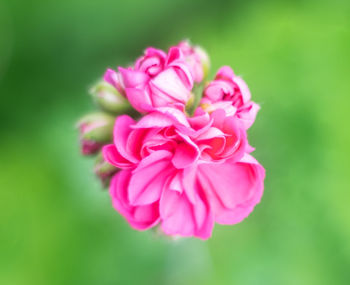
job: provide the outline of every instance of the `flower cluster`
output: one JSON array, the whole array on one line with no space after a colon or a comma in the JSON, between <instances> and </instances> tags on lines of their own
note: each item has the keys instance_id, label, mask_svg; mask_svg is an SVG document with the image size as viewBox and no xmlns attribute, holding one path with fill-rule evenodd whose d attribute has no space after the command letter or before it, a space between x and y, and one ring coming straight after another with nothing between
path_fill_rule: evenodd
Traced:
<instances>
[{"instance_id":1,"label":"flower cluster","mask_svg":"<svg viewBox=\"0 0 350 285\"><path fill-rule=\"evenodd\" d=\"M204 84L209 68L209 60L207 54L199 47L190 45L186 40L166 51L148 47L142 56L138 58L132 66L126 68L120 67L116 70L108 69L104 76L104 83L99 83L93 90L93 94L100 107L109 114L93 114L94 120L83 119L80 123L82 149L84 154L92 154L102 148L95 171L105 184L109 186L113 206L129 223L134 229L145 230L157 225L166 235L177 236L192 236L204 239L210 238L215 223L224 224L235 224L247 217L262 197L265 173L264 168L249 154L254 150L247 142L247 130L254 122L259 106L251 100L250 92L246 83L227 66L220 68L213 81ZM195 93L202 86L203 91Z\"/></svg>"}]
</instances>

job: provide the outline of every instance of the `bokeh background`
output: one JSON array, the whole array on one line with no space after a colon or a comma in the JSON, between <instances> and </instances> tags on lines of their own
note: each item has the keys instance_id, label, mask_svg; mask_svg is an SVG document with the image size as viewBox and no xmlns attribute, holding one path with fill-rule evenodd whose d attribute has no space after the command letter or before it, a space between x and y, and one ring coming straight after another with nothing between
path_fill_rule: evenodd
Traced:
<instances>
[{"instance_id":1,"label":"bokeh background","mask_svg":"<svg viewBox=\"0 0 350 285\"><path fill-rule=\"evenodd\" d=\"M0 0L0 222L0 284L214 284L271 284L350 284L350 134L349 130L350 84L350 2L345 0L313 1L169 1L153 0L143 1L21 0ZM237 226L216 226L212 238L206 242L190 239L173 242L157 237L151 232L135 232L112 208L108 196L92 173L93 160L80 155L75 123L79 116L95 108L86 91L108 66L125 65L136 58L146 46L152 45L164 49L186 37L206 48L212 59L211 77L221 65L229 65L248 82L255 100L262 106L256 122L249 132L250 143L257 149L254 155L267 169L264 198L249 218Z\"/></svg>"}]
</instances>

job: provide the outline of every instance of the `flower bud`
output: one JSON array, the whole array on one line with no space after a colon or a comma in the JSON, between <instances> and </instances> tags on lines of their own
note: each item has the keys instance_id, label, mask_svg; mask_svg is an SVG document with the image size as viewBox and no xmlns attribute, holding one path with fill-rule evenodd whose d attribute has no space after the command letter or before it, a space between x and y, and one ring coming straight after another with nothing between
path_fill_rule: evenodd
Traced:
<instances>
[{"instance_id":1,"label":"flower bud","mask_svg":"<svg viewBox=\"0 0 350 285\"><path fill-rule=\"evenodd\" d=\"M97 156L95 162L94 171L95 173L102 183L103 187L107 187L112 176L117 172L117 168L106 161L105 161L103 157L102 152L100 152Z\"/></svg>"},{"instance_id":2,"label":"flower bud","mask_svg":"<svg viewBox=\"0 0 350 285\"><path fill-rule=\"evenodd\" d=\"M177 47L180 49L184 57L184 59L189 68L195 83L200 84L207 76L209 72L209 58L206 52L199 46L195 46L191 44L189 40L184 40L179 43Z\"/></svg>"},{"instance_id":3,"label":"flower bud","mask_svg":"<svg viewBox=\"0 0 350 285\"><path fill-rule=\"evenodd\" d=\"M210 68L210 60L208 55L205 50L201 47L200 46L196 46L195 45L194 50L201 62L203 71L203 77L205 78L208 76Z\"/></svg>"},{"instance_id":4,"label":"flower bud","mask_svg":"<svg viewBox=\"0 0 350 285\"><path fill-rule=\"evenodd\" d=\"M78 126L80 133L80 139L82 150L82 154L87 155L96 153L102 146L112 140L113 132L114 121L114 117L110 115L105 113L100 112L96 113L89 114L85 116L78 122Z\"/></svg>"},{"instance_id":5,"label":"flower bud","mask_svg":"<svg viewBox=\"0 0 350 285\"><path fill-rule=\"evenodd\" d=\"M100 81L94 86L90 90L91 95L98 106L102 109L109 112L116 113L120 113L127 112L131 107L131 106L127 99L116 89L108 83L104 81Z\"/></svg>"}]
</instances>

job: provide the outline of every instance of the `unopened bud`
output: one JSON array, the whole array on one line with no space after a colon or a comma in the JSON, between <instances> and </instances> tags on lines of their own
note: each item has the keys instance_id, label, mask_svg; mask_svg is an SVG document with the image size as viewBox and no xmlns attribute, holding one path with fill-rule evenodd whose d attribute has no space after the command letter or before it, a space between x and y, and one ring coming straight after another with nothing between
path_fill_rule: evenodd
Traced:
<instances>
[{"instance_id":1,"label":"unopened bud","mask_svg":"<svg viewBox=\"0 0 350 285\"><path fill-rule=\"evenodd\" d=\"M85 155L94 154L105 144L112 141L114 121L115 119L114 117L108 114L101 112L89 114L80 119L78 123L78 127L80 132L80 138L82 149L82 153Z\"/></svg>"},{"instance_id":2,"label":"unopened bud","mask_svg":"<svg viewBox=\"0 0 350 285\"><path fill-rule=\"evenodd\" d=\"M104 160L102 153L100 152L96 158L94 169L94 171L95 173L102 183L103 187L107 187L109 184L111 177L116 173L118 169Z\"/></svg>"},{"instance_id":3,"label":"unopened bud","mask_svg":"<svg viewBox=\"0 0 350 285\"><path fill-rule=\"evenodd\" d=\"M116 89L108 83L104 81L100 81L94 86L90 89L90 93L91 93L94 100L100 108L106 111L114 113L124 113L132 108L128 100Z\"/></svg>"},{"instance_id":4,"label":"unopened bud","mask_svg":"<svg viewBox=\"0 0 350 285\"><path fill-rule=\"evenodd\" d=\"M202 65L203 71L203 77L205 78L208 76L210 68L210 60L208 55L205 50L201 47L199 46L195 46L194 49L195 52L200 59Z\"/></svg>"}]
</instances>

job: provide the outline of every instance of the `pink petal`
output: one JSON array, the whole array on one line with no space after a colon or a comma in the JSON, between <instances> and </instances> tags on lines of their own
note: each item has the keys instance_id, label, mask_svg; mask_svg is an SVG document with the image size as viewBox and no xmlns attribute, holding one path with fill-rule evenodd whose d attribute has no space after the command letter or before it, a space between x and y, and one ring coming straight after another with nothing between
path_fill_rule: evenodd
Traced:
<instances>
[{"instance_id":1,"label":"pink petal","mask_svg":"<svg viewBox=\"0 0 350 285\"><path fill-rule=\"evenodd\" d=\"M195 204L198 198L197 188L195 186L197 170L197 164L196 164L186 168L182 171L182 184L185 192L189 200L192 204Z\"/></svg>"},{"instance_id":2,"label":"pink petal","mask_svg":"<svg viewBox=\"0 0 350 285\"><path fill-rule=\"evenodd\" d=\"M255 148L248 144L246 146L245 152L249 154L254 151L255 151Z\"/></svg>"},{"instance_id":3,"label":"pink petal","mask_svg":"<svg viewBox=\"0 0 350 285\"><path fill-rule=\"evenodd\" d=\"M160 202L160 214L162 221L161 227L164 232L169 235L193 236L195 232L196 227L192 211L192 207L186 199L184 194L180 194L175 191L165 191Z\"/></svg>"},{"instance_id":4,"label":"pink petal","mask_svg":"<svg viewBox=\"0 0 350 285\"><path fill-rule=\"evenodd\" d=\"M182 176L180 171L176 171L176 174L171 179L168 188L171 190L179 192L180 194L182 193L184 189L183 190L182 180Z\"/></svg>"},{"instance_id":5,"label":"pink petal","mask_svg":"<svg viewBox=\"0 0 350 285\"><path fill-rule=\"evenodd\" d=\"M159 207L158 203L154 203L149 205L135 207L130 205L128 201L128 195L127 191L129 182L131 176L131 172L126 170L122 170L113 177L110 184L110 194L114 208L122 215L123 215L132 227L138 230L145 230L156 225L159 221Z\"/></svg>"},{"instance_id":6,"label":"pink petal","mask_svg":"<svg viewBox=\"0 0 350 285\"><path fill-rule=\"evenodd\" d=\"M227 66L224 66L220 68L217 73L215 79L221 79L231 81L232 79L235 75L231 67Z\"/></svg>"},{"instance_id":7,"label":"pink petal","mask_svg":"<svg viewBox=\"0 0 350 285\"><path fill-rule=\"evenodd\" d=\"M232 155L232 159L237 161L243 157L245 149L246 149L247 142L246 133L240 126L238 120L234 117L227 117L222 128L226 134L230 134L226 138L226 143L225 150L222 154L222 156L229 157L227 156Z\"/></svg>"},{"instance_id":8,"label":"pink petal","mask_svg":"<svg viewBox=\"0 0 350 285\"><path fill-rule=\"evenodd\" d=\"M160 199L161 192L167 179L168 179L170 172L174 170L170 168L170 162L168 158L171 156L171 153L164 151L156 151L144 159L140 162L138 167L133 171L130 181L128 193L129 193L129 200L132 205L143 205L150 204Z\"/></svg>"},{"instance_id":9,"label":"pink petal","mask_svg":"<svg viewBox=\"0 0 350 285\"><path fill-rule=\"evenodd\" d=\"M152 56L156 56L160 58L165 60L167 56L167 55L163 50L154 48L155 47L148 47L145 51L145 56L149 57Z\"/></svg>"},{"instance_id":10,"label":"pink petal","mask_svg":"<svg viewBox=\"0 0 350 285\"><path fill-rule=\"evenodd\" d=\"M154 75L158 73L163 69L166 57L166 53L164 51L150 47L145 50L144 55L137 59L137 60L135 64L135 69L143 71L147 71L150 75Z\"/></svg>"},{"instance_id":11,"label":"pink petal","mask_svg":"<svg viewBox=\"0 0 350 285\"><path fill-rule=\"evenodd\" d=\"M117 117L115 125L113 134L114 144L118 150L119 154L127 160L134 163L138 162L138 159L131 153L127 151L127 147L128 137L131 131L131 127L135 122L132 118L127 115L124 115Z\"/></svg>"},{"instance_id":12,"label":"pink petal","mask_svg":"<svg viewBox=\"0 0 350 285\"><path fill-rule=\"evenodd\" d=\"M171 107L160 107L155 110L155 111L160 113L172 119L174 123L174 125L180 124L185 126L188 127L190 126L188 122L187 118L184 112L178 109L175 109Z\"/></svg>"},{"instance_id":13,"label":"pink petal","mask_svg":"<svg viewBox=\"0 0 350 285\"><path fill-rule=\"evenodd\" d=\"M125 68L119 67L118 69L121 75L121 76L122 81L125 88L143 88L148 81L149 80L149 76L145 73L141 71L134 70L130 68Z\"/></svg>"},{"instance_id":14,"label":"pink petal","mask_svg":"<svg viewBox=\"0 0 350 285\"><path fill-rule=\"evenodd\" d=\"M134 164L124 158L120 154L117 150L115 146L116 145L111 144L109 145L105 145L102 149L103 156L106 161L111 164L117 167L122 169L131 168L133 165Z\"/></svg>"},{"instance_id":15,"label":"pink petal","mask_svg":"<svg viewBox=\"0 0 350 285\"><path fill-rule=\"evenodd\" d=\"M219 129L214 127L210 127L205 133L203 133L196 138L197 141L204 140L208 140L218 137L222 138L226 135Z\"/></svg>"},{"instance_id":16,"label":"pink petal","mask_svg":"<svg viewBox=\"0 0 350 285\"><path fill-rule=\"evenodd\" d=\"M132 106L138 111L142 113L148 112L147 111L149 106L152 106L152 102L148 93L145 89L130 88L126 88L125 90L126 96Z\"/></svg>"},{"instance_id":17,"label":"pink petal","mask_svg":"<svg viewBox=\"0 0 350 285\"><path fill-rule=\"evenodd\" d=\"M226 116L234 116L237 112L237 108L234 106L233 106L231 101L218 101L220 102L212 103L207 104L207 106L205 106L205 110L208 112L212 112L219 109L223 109L225 112ZM206 105L206 98L205 98L201 100L201 104L202 104Z\"/></svg>"},{"instance_id":18,"label":"pink petal","mask_svg":"<svg viewBox=\"0 0 350 285\"><path fill-rule=\"evenodd\" d=\"M246 104L251 98L251 94L249 89L247 85L244 80L240 77L236 76L234 79L234 81L238 86L241 92L242 96L243 104Z\"/></svg>"},{"instance_id":19,"label":"pink petal","mask_svg":"<svg viewBox=\"0 0 350 285\"><path fill-rule=\"evenodd\" d=\"M143 159L143 152L145 148L147 148L148 144L151 144L153 139L158 136L157 135L158 131L159 133L159 129L151 128L153 129L145 129L139 128L141 129L133 129L130 133L128 137L126 147L126 151L139 160Z\"/></svg>"},{"instance_id":20,"label":"pink petal","mask_svg":"<svg viewBox=\"0 0 350 285\"><path fill-rule=\"evenodd\" d=\"M250 102L244 105L240 108L239 109L237 113L237 117L239 118L243 125L245 129L249 129L254 122L258 111L259 111L260 107L259 105L253 102Z\"/></svg>"},{"instance_id":21,"label":"pink petal","mask_svg":"<svg viewBox=\"0 0 350 285\"><path fill-rule=\"evenodd\" d=\"M168 52L168 55L166 61L166 65L168 65L177 60L182 59L183 59L183 55L180 48L176 47L171 47Z\"/></svg>"},{"instance_id":22,"label":"pink petal","mask_svg":"<svg viewBox=\"0 0 350 285\"><path fill-rule=\"evenodd\" d=\"M202 200L198 200L196 205L191 204L184 193L181 194L176 191L165 190L160 201L160 214L162 222L161 226L163 231L168 235L195 236L204 239L210 238L213 226L213 219L209 209Z\"/></svg>"},{"instance_id":23,"label":"pink petal","mask_svg":"<svg viewBox=\"0 0 350 285\"><path fill-rule=\"evenodd\" d=\"M174 125L173 124L173 119L161 113L157 112L152 112L142 117L138 123L133 126L133 128L138 129L145 128L162 128L170 126Z\"/></svg>"},{"instance_id":24,"label":"pink petal","mask_svg":"<svg viewBox=\"0 0 350 285\"><path fill-rule=\"evenodd\" d=\"M190 89L189 91L181 80L181 79L173 68L168 68L161 72L157 76L150 80L149 85L151 89L152 95L154 97L166 98L169 103L173 102L177 102L186 103L190 96ZM155 107L162 107L162 105L155 105ZM153 101L157 99L154 98Z\"/></svg>"},{"instance_id":25,"label":"pink petal","mask_svg":"<svg viewBox=\"0 0 350 285\"><path fill-rule=\"evenodd\" d=\"M155 109L150 113L141 118L141 119L137 124L132 127L135 128L160 128L170 126L177 126L182 125L186 127L186 128L190 126L184 113L177 109L169 107L160 107Z\"/></svg>"},{"instance_id":26,"label":"pink petal","mask_svg":"<svg viewBox=\"0 0 350 285\"><path fill-rule=\"evenodd\" d=\"M188 127L187 130L182 130L182 132L191 136L191 138L196 138L200 136L209 130L213 123L213 119L211 118L207 112L204 112L200 107L196 109L194 117L188 118L188 120L194 132L189 132L189 131Z\"/></svg>"},{"instance_id":27,"label":"pink petal","mask_svg":"<svg viewBox=\"0 0 350 285\"><path fill-rule=\"evenodd\" d=\"M240 162L234 162L228 161L222 164L204 164L200 165L198 175L201 185L205 191L215 215L215 221L222 224L234 224L239 222L245 218L253 209L255 205L259 202L263 192L263 182L265 174L263 167L256 162L250 155L245 155Z\"/></svg>"},{"instance_id":28,"label":"pink petal","mask_svg":"<svg viewBox=\"0 0 350 285\"><path fill-rule=\"evenodd\" d=\"M198 197L195 204L193 208L197 229L195 235L196 236L203 239L207 239L211 236L214 225L214 216L210 208L210 206L200 185L197 181L195 185L196 190L195 190L198 195Z\"/></svg>"},{"instance_id":29,"label":"pink petal","mask_svg":"<svg viewBox=\"0 0 350 285\"><path fill-rule=\"evenodd\" d=\"M177 145L172 161L174 167L179 169L188 167L192 164L198 159L199 155L199 150L197 146L192 142L188 140L188 141L180 143Z\"/></svg>"},{"instance_id":30,"label":"pink petal","mask_svg":"<svg viewBox=\"0 0 350 285\"><path fill-rule=\"evenodd\" d=\"M181 61L177 61L175 62L174 62L170 65L176 72L180 78L183 84L185 85L186 89L190 90L193 88L194 80L193 76L188 65L185 62Z\"/></svg>"},{"instance_id":31,"label":"pink petal","mask_svg":"<svg viewBox=\"0 0 350 285\"><path fill-rule=\"evenodd\" d=\"M222 80L215 80L211 82L210 82L204 90L205 98L208 98L212 103L219 102L221 101L219 100L223 100L224 96L230 94L231 96L234 92L234 91L232 83Z\"/></svg>"},{"instance_id":32,"label":"pink petal","mask_svg":"<svg viewBox=\"0 0 350 285\"><path fill-rule=\"evenodd\" d=\"M119 79L118 73L115 71L111 69L107 69L107 70L104 75L104 80L108 83L112 85L122 94L124 94L124 86L122 86L122 84Z\"/></svg>"}]
</instances>

